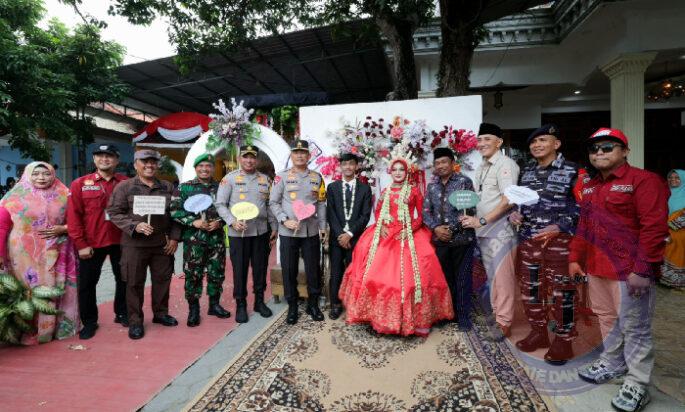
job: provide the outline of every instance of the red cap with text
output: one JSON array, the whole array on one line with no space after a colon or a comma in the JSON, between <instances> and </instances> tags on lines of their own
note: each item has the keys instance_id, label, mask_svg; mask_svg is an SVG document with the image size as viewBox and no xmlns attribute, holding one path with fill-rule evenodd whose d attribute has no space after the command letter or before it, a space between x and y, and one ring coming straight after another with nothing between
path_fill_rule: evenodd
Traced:
<instances>
[{"instance_id":1,"label":"red cap with text","mask_svg":"<svg viewBox=\"0 0 685 412\"><path fill-rule=\"evenodd\" d=\"M600 128L588 138L588 143L601 140L613 140L623 144L624 146L628 147L628 140L624 133L620 129L604 128Z\"/></svg>"}]
</instances>

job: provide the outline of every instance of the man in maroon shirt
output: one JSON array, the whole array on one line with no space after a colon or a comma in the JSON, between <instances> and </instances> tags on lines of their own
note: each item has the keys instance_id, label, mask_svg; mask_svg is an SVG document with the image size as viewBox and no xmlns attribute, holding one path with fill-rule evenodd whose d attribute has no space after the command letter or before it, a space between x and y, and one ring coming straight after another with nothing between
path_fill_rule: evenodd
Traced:
<instances>
[{"instance_id":1,"label":"man in maroon shirt","mask_svg":"<svg viewBox=\"0 0 685 412\"><path fill-rule=\"evenodd\" d=\"M114 301L115 322L128 326L126 303L126 285L121 276L120 263L121 251L120 247L121 231L110 221L105 209L115 186L127 177L114 172L119 162L119 153L113 145L100 145L93 153L93 160L96 168L95 172L76 179L71 185L67 211L67 223L69 235L74 241L79 255L78 295L80 316L83 327L79 333L80 339L89 339L93 337L98 327L98 312L96 300L96 288L105 258L109 256L116 285Z\"/></svg>"},{"instance_id":2,"label":"man in maroon shirt","mask_svg":"<svg viewBox=\"0 0 685 412\"><path fill-rule=\"evenodd\" d=\"M625 374L625 381L611 404L619 411L636 411L642 409L649 401L648 387L654 363L654 351L651 333L651 323L656 298L655 283L663 257L665 240L668 235L667 220L667 190L663 180L656 174L630 166L627 162L628 140L620 130L601 128L588 139L589 160L599 173L583 186L580 218L575 237L570 246L569 271L571 275L588 276L588 290L593 312L598 316L604 347L599 359L579 371L579 376L588 382L600 384Z\"/></svg>"}]
</instances>

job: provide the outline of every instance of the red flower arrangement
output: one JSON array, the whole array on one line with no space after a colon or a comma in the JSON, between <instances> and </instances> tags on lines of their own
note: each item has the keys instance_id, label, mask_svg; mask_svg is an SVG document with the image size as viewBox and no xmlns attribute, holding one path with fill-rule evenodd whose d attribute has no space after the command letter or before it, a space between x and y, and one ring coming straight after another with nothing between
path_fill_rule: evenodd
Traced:
<instances>
[{"instance_id":1,"label":"red flower arrangement","mask_svg":"<svg viewBox=\"0 0 685 412\"><path fill-rule=\"evenodd\" d=\"M433 140L431 143L431 148L435 148L441 145L446 139L447 146L460 155L466 154L475 149L477 145L477 139L475 134L472 130L459 129L455 129L451 126L444 126L443 130L439 132L432 131Z\"/></svg>"}]
</instances>

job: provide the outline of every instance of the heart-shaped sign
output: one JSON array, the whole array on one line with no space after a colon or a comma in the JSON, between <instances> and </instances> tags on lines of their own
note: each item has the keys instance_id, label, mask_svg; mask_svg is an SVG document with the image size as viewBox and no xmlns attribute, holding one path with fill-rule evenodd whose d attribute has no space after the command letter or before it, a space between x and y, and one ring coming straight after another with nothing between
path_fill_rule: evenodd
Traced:
<instances>
[{"instance_id":1,"label":"heart-shaped sign","mask_svg":"<svg viewBox=\"0 0 685 412\"><path fill-rule=\"evenodd\" d=\"M294 213L297 219L301 221L310 217L314 215L315 211L315 206L312 204L305 204L302 200L297 200L293 201L292 205Z\"/></svg>"},{"instance_id":2,"label":"heart-shaped sign","mask_svg":"<svg viewBox=\"0 0 685 412\"><path fill-rule=\"evenodd\" d=\"M213 201L211 196L206 194L198 194L188 197L183 205L185 210L189 212L197 214L202 212L208 209L212 205Z\"/></svg>"},{"instance_id":3,"label":"heart-shaped sign","mask_svg":"<svg viewBox=\"0 0 685 412\"><path fill-rule=\"evenodd\" d=\"M256 218L259 214L259 210L257 206L250 202L238 202L232 206L230 210L234 217L239 220L248 220Z\"/></svg>"},{"instance_id":4,"label":"heart-shaped sign","mask_svg":"<svg viewBox=\"0 0 685 412\"><path fill-rule=\"evenodd\" d=\"M472 191L464 190L457 190L450 194L448 199L449 203L457 209L461 210L468 209L474 207L478 204L480 199L476 193Z\"/></svg>"},{"instance_id":5,"label":"heart-shaped sign","mask_svg":"<svg viewBox=\"0 0 685 412\"><path fill-rule=\"evenodd\" d=\"M539 202L539 196L537 192L529 188L525 187L512 185L508 187L504 190L504 196L508 199L510 204L515 204L521 206L530 206L535 204Z\"/></svg>"}]
</instances>

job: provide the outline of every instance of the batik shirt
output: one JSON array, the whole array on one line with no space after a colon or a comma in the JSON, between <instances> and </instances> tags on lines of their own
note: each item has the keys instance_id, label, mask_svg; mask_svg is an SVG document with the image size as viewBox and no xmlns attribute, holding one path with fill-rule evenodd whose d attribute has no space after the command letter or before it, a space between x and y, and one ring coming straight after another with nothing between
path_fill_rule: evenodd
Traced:
<instances>
[{"instance_id":1,"label":"batik shirt","mask_svg":"<svg viewBox=\"0 0 685 412\"><path fill-rule=\"evenodd\" d=\"M545 167L540 167L534 159L523 170L519 179L519 185L536 191L541 199L537 204L529 206L520 206L520 212L524 217L523 222L519 230L519 239L529 239L545 227L551 225L558 225L562 232L573 234L579 217L579 209L573 192L578 173L578 168L576 164L566 161L560 153L551 164Z\"/></svg>"},{"instance_id":2,"label":"batik shirt","mask_svg":"<svg viewBox=\"0 0 685 412\"><path fill-rule=\"evenodd\" d=\"M439 176L434 176L426 191L423 206L423 222L432 230L441 225L448 225L452 231L453 235L452 241L448 243L438 241L434 232L432 238L433 242L438 246L464 244L468 244L475 240L475 231L472 229L464 229L459 221L459 217L463 215L463 211L457 209L449 203L448 199L451 193L458 190L466 190L473 191L474 187L471 179L460 173L453 173L447 182L443 184ZM470 216L475 216L475 208L466 210Z\"/></svg>"}]
</instances>

